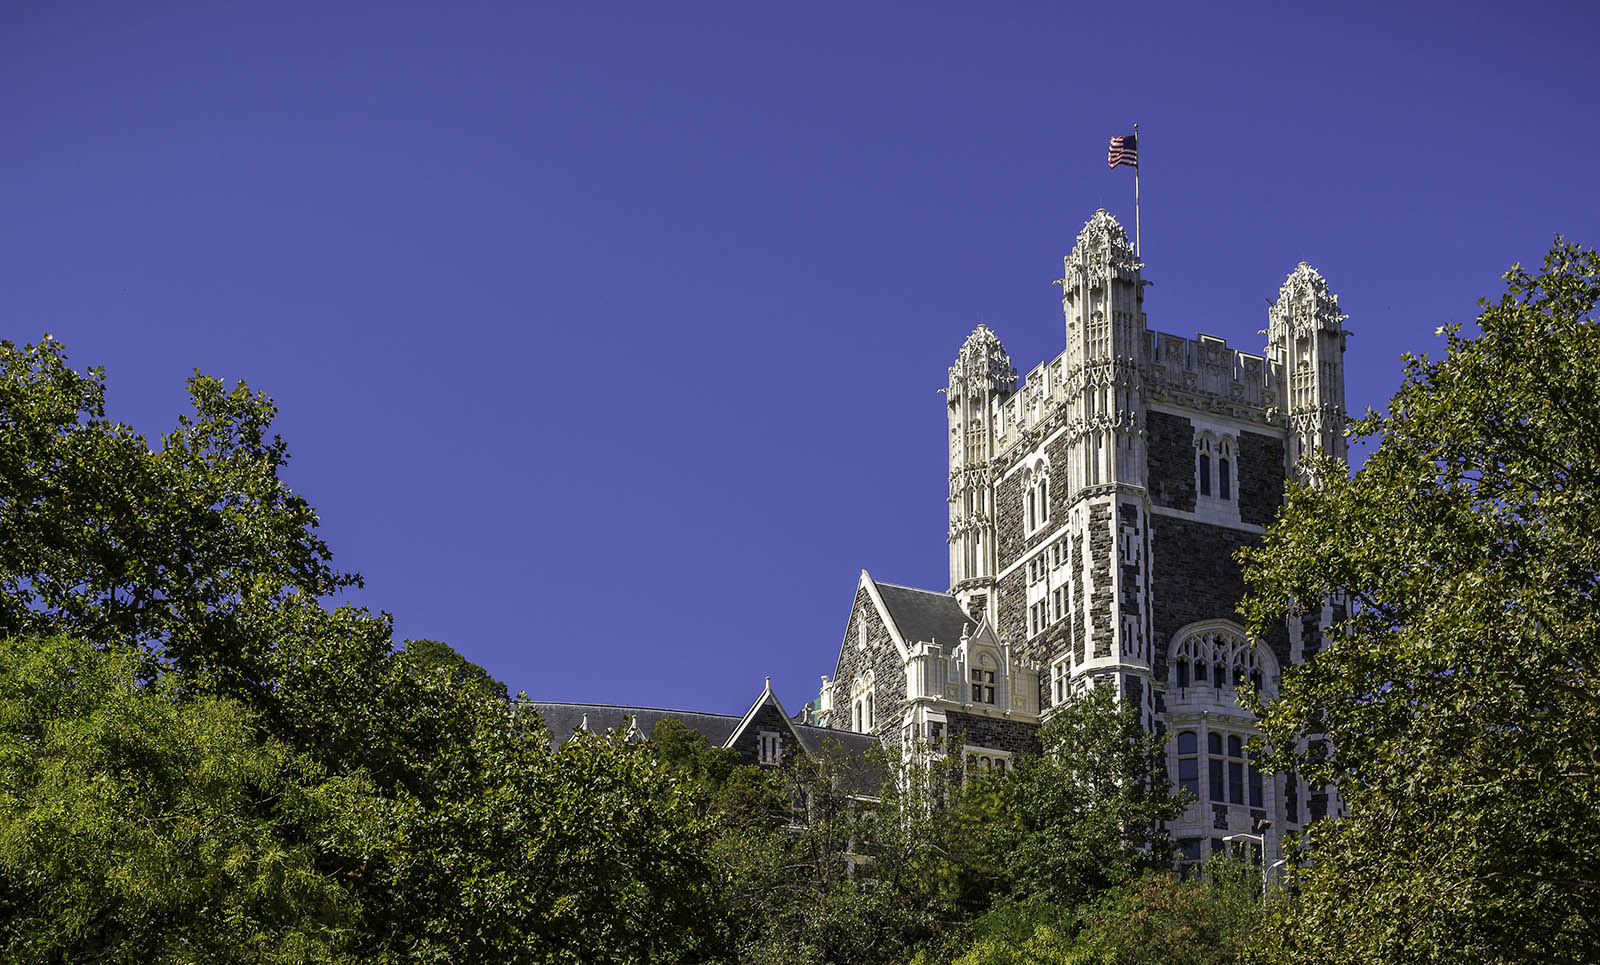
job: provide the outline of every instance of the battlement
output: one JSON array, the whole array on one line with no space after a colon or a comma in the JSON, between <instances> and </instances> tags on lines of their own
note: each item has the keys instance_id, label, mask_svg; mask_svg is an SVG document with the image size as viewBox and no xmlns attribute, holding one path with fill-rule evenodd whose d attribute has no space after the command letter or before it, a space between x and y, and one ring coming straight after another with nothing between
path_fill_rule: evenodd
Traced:
<instances>
[{"instance_id":1,"label":"battlement","mask_svg":"<svg viewBox=\"0 0 1600 965\"><path fill-rule=\"evenodd\" d=\"M1258 418L1267 419L1265 410L1283 405L1283 366L1261 354L1243 351L1229 346L1225 339L1202 333L1191 338L1163 332L1146 331L1141 346L1140 361L1147 397L1198 408L1253 407L1259 410ZM1071 398L1084 379L1081 371L1076 379L1065 353L1030 370L1013 393L993 400L990 411L997 451L1004 451L1020 439L1028 430L1050 417L1058 403Z\"/></svg>"},{"instance_id":2,"label":"battlement","mask_svg":"<svg viewBox=\"0 0 1600 965\"><path fill-rule=\"evenodd\" d=\"M1198 402L1214 400L1225 404L1270 407L1279 405L1282 397L1282 374L1280 365L1262 355L1231 348L1224 339L1201 333L1192 338L1162 332L1146 331L1142 353L1148 389L1157 395L1165 388Z\"/></svg>"}]
</instances>

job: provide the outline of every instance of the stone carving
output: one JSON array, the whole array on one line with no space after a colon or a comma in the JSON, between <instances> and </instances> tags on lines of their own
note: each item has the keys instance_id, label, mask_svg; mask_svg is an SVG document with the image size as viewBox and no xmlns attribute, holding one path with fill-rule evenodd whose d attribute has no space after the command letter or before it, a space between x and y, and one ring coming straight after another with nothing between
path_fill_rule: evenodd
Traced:
<instances>
[{"instance_id":1,"label":"stone carving","mask_svg":"<svg viewBox=\"0 0 1600 965\"><path fill-rule=\"evenodd\" d=\"M994 393L1005 395L1014 392L1017 386L1017 373L997 336L981 323L965 340L959 352L957 363L949 368L948 398L955 399L968 392L975 394Z\"/></svg>"},{"instance_id":2,"label":"stone carving","mask_svg":"<svg viewBox=\"0 0 1600 965\"><path fill-rule=\"evenodd\" d=\"M1349 317L1340 311L1337 295L1331 292L1325 279L1317 270L1305 262L1301 262L1290 274L1280 289L1278 301L1269 308L1269 324L1266 332L1270 346L1288 338L1291 332L1318 330L1338 332L1343 335L1342 324Z\"/></svg>"}]
</instances>

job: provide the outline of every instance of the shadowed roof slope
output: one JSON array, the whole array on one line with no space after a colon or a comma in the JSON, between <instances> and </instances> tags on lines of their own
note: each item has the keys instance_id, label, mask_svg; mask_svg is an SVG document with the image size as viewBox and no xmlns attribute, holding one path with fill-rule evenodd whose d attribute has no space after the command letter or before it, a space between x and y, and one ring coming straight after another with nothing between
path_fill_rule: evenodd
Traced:
<instances>
[{"instance_id":1,"label":"shadowed roof slope","mask_svg":"<svg viewBox=\"0 0 1600 965\"><path fill-rule=\"evenodd\" d=\"M947 594L892 584L873 580L886 609L908 646L930 641L951 647L960 642L964 628L976 628L976 622L964 612L955 598Z\"/></svg>"}]
</instances>

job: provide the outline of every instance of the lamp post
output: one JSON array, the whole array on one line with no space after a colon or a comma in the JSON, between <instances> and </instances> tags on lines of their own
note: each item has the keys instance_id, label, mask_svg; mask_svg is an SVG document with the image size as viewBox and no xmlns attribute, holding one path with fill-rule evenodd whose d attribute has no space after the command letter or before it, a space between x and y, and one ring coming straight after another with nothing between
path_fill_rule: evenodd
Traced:
<instances>
[{"instance_id":1,"label":"lamp post","mask_svg":"<svg viewBox=\"0 0 1600 965\"><path fill-rule=\"evenodd\" d=\"M1271 826L1269 821L1258 821L1255 825L1256 833L1248 833L1240 832L1224 836L1222 840L1226 843L1231 843L1238 840L1246 840L1256 843L1261 849L1262 881L1262 901L1266 904L1270 870L1276 868L1285 863L1287 859L1282 859L1269 865L1267 861L1267 852L1265 838L1265 831Z\"/></svg>"}]
</instances>

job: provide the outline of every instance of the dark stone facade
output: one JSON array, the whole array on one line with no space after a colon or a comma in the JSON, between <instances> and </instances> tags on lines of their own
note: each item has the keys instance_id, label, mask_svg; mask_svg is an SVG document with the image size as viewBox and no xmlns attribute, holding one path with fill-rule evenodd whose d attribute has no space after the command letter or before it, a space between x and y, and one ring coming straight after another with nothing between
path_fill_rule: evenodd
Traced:
<instances>
[{"instance_id":1,"label":"dark stone facade","mask_svg":"<svg viewBox=\"0 0 1600 965\"><path fill-rule=\"evenodd\" d=\"M1037 753L1039 749L1037 738L1037 725L1021 721L977 715L956 711L946 711L947 727L954 738L969 745L1017 753Z\"/></svg>"},{"instance_id":2,"label":"dark stone facade","mask_svg":"<svg viewBox=\"0 0 1600 965\"><path fill-rule=\"evenodd\" d=\"M1092 583L1088 610L1090 623L1096 641L1094 652L1096 658L1110 657L1111 647L1115 591L1112 582L1111 567L1116 555L1114 538L1111 529L1111 510L1107 504L1097 503L1089 506L1088 535Z\"/></svg>"},{"instance_id":3,"label":"dark stone facade","mask_svg":"<svg viewBox=\"0 0 1600 965\"><path fill-rule=\"evenodd\" d=\"M835 715L833 725L839 729L849 730L853 681L868 669L874 672L875 731L886 743L897 746L900 739L900 722L906 698L905 665L866 588L858 588L836 667L836 674L833 682ZM858 626L863 620L866 624L868 644L865 654L857 650Z\"/></svg>"},{"instance_id":4,"label":"dark stone facade","mask_svg":"<svg viewBox=\"0 0 1600 965\"><path fill-rule=\"evenodd\" d=\"M1156 505L1189 512L1194 511L1196 504L1196 469L1193 425L1187 418L1150 409L1146 414L1146 429L1148 488L1152 502ZM1243 477L1241 466L1241 489Z\"/></svg>"},{"instance_id":5,"label":"dark stone facade","mask_svg":"<svg viewBox=\"0 0 1600 965\"><path fill-rule=\"evenodd\" d=\"M778 732L782 751L782 760L786 761L804 752L796 739L793 729L775 705L767 703L759 709L732 746L744 763L754 764L759 762L759 744L761 731Z\"/></svg>"},{"instance_id":6,"label":"dark stone facade","mask_svg":"<svg viewBox=\"0 0 1600 965\"><path fill-rule=\"evenodd\" d=\"M1072 596L1072 607L1070 636L1074 665L1083 663L1086 657L1086 601L1081 576L1083 564L1084 540L1081 536L1073 536L1071 540L1071 571L1073 578L1068 589Z\"/></svg>"},{"instance_id":7,"label":"dark stone facade","mask_svg":"<svg viewBox=\"0 0 1600 965\"><path fill-rule=\"evenodd\" d=\"M1001 639L1016 643L1027 639L1026 606L1026 567L1019 567L998 582L998 595L1001 605L997 611L995 623L997 634Z\"/></svg>"},{"instance_id":8,"label":"dark stone facade","mask_svg":"<svg viewBox=\"0 0 1600 965\"><path fill-rule=\"evenodd\" d=\"M1261 537L1250 533L1208 523L1164 516L1152 520L1154 565L1152 611L1156 679L1166 679L1166 651L1177 631L1190 623L1208 619L1241 620L1236 608L1244 595L1245 585L1241 571L1232 554L1241 546L1258 544ZM1277 626L1265 641L1283 668L1289 665L1287 626Z\"/></svg>"},{"instance_id":9,"label":"dark stone facade","mask_svg":"<svg viewBox=\"0 0 1600 965\"><path fill-rule=\"evenodd\" d=\"M1286 466L1284 440L1246 431L1239 434L1238 501L1241 522L1265 526L1273 520L1282 504L1284 493Z\"/></svg>"}]
</instances>

